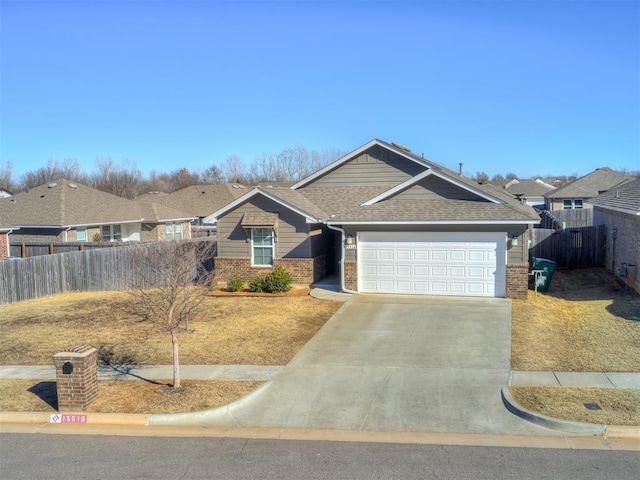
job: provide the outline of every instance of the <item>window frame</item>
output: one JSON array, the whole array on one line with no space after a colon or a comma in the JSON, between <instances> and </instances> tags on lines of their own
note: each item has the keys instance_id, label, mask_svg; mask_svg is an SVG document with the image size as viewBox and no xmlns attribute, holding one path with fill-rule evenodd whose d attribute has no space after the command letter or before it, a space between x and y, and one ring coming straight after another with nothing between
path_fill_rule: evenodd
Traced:
<instances>
[{"instance_id":1,"label":"window frame","mask_svg":"<svg viewBox=\"0 0 640 480\"><path fill-rule=\"evenodd\" d=\"M563 199L563 210L569 210L573 209L573 200L571 199Z\"/></svg>"},{"instance_id":2,"label":"window frame","mask_svg":"<svg viewBox=\"0 0 640 480\"><path fill-rule=\"evenodd\" d=\"M574 199L573 202L573 208L576 209L583 209L583 200L581 199Z\"/></svg>"},{"instance_id":3,"label":"window frame","mask_svg":"<svg viewBox=\"0 0 640 480\"><path fill-rule=\"evenodd\" d=\"M76 241L79 242L87 242L87 228L85 227L80 227L76 229ZM82 231L84 239L83 237L82 239L80 234Z\"/></svg>"},{"instance_id":4,"label":"window frame","mask_svg":"<svg viewBox=\"0 0 640 480\"><path fill-rule=\"evenodd\" d=\"M251 267L273 267L275 259L275 233L273 228L261 227L251 227ZM264 251L271 250L271 259L270 263L256 263L256 249ZM260 231L270 232L262 237L262 241L270 237L271 241L269 245L261 243L256 245L256 237L261 238L256 235ZM264 255L260 257L264 259Z\"/></svg>"}]
</instances>

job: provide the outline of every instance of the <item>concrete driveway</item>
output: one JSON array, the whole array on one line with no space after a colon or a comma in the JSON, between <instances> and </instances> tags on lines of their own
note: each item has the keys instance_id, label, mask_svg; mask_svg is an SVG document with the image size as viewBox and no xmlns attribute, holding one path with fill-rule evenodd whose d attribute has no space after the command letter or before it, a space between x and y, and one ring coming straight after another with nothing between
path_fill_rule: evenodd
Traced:
<instances>
[{"instance_id":1,"label":"concrete driveway","mask_svg":"<svg viewBox=\"0 0 640 480\"><path fill-rule=\"evenodd\" d=\"M511 301L503 299L472 299L453 297L358 295L346 302L315 336L273 380L252 394L226 407L179 419L183 423L264 427L400 431L545 434L550 432L526 422L508 412L501 402L500 388L508 384L510 361ZM153 416L152 424L172 423L176 416Z\"/></svg>"}]
</instances>

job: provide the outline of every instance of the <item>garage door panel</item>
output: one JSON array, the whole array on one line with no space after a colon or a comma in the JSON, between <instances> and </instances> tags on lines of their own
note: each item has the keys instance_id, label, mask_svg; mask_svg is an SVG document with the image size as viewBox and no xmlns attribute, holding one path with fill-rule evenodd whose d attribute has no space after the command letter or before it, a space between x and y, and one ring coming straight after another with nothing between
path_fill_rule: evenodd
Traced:
<instances>
[{"instance_id":1,"label":"garage door panel","mask_svg":"<svg viewBox=\"0 0 640 480\"><path fill-rule=\"evenodd\" d=\"M456 233L420 232L390 233L369 232L359 234L358 243L358 250L360 290L367 292L402 293L415 293L445 295L495 296L497 291L499 296L504 296L506 287L506 234L496 233Z\"/></svg>"}]
</instances>

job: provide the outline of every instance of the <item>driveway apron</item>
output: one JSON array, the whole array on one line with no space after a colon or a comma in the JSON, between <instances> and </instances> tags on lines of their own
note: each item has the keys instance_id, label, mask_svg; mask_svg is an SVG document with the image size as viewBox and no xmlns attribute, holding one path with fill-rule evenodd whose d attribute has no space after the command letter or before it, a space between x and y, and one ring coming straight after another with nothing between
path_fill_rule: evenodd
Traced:
<instances>
[{"instance_id":1,"label":"driveway apron","mask_svg":"<svg viewBox=\"0 0 640 480\"><path fill-rule=\"evenodd\" d=\"M273 380L252 394L226 407L196 416L193 421L200 424L264 427L368 430L531 434L549 431L526 422L508 412L502 403L500 389L508 383L510 364L511 301L503 299L473 299L457 297L358 295L349 300ZM154 423L164 423L159 417Z\"/></svg>"}]
</instances>

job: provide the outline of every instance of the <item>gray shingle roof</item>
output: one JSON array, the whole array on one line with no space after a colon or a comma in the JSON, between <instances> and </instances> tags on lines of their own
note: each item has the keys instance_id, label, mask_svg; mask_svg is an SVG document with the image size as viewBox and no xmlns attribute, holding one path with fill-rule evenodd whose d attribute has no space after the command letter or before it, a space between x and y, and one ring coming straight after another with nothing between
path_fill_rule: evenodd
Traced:
<instances>
[{"instance_id":1,"label":"gray shingle roof","mask_svg":"<svg viewBox=\"0 0 640 480\"><path fill-rule=\"evenodd\" d=\"M633 212L640 213L640 179L635 180L613 188L606 192L590 199L588 203L598 206L619 209L628 210Z\"/></svg>"},{"instance_id":2,"label":"gray shingle roof","mask_svg":"<svg viewBox=\"0 0 640 480\"><path fill-rule=\"evenodd\" d=\"M521 195L525 197L537 196L541 196L554 190L556 188L532 179L525 179L523 180L518 180L510 181L503 185L502 188L509 193L513 195Z\"/></svg>"},{"instance_id":3,"label":"gray shingle roof","mask_svg":"<svg viewBox=\"0 0 640 480\"><path fill-rule=\"evenodd\" d=\"M191 215L166 207L145 205L65 179L60 179L17 194L14 202L8 198L0 199L0 223L18 226L67 226L140 221L155 222L167 220L190 219Z\"/></svg>"},{"instance_id":4,"label":"gray shingle roof","mask_svg":"<svg viewBox=\"0 0 640 480\"><path fill-rule=\"evenodd\" d=\"M612 170L606 167L602 167L580 178L569 184L543 195L547 198L557 199L566 198L581 198L585 199L594 197L598 195L602 192L634 179L632 176Z\"/></svg>"},{"instance_id":5,"label":"gray shingle roof","mask_svg":"<svg viewBox=\"0 0 640 480\"><path fill-rule=\"evenodd\" d=\"M210 184L206 185L196 185L190 186L169 194L151 193L140 196L135 201L146 204L155 203L182 211L187 212L190 216L197 217L204 217L208 215L250 191L251 187L242 186L234 184Z\"/></svg>"}]
</instances>

